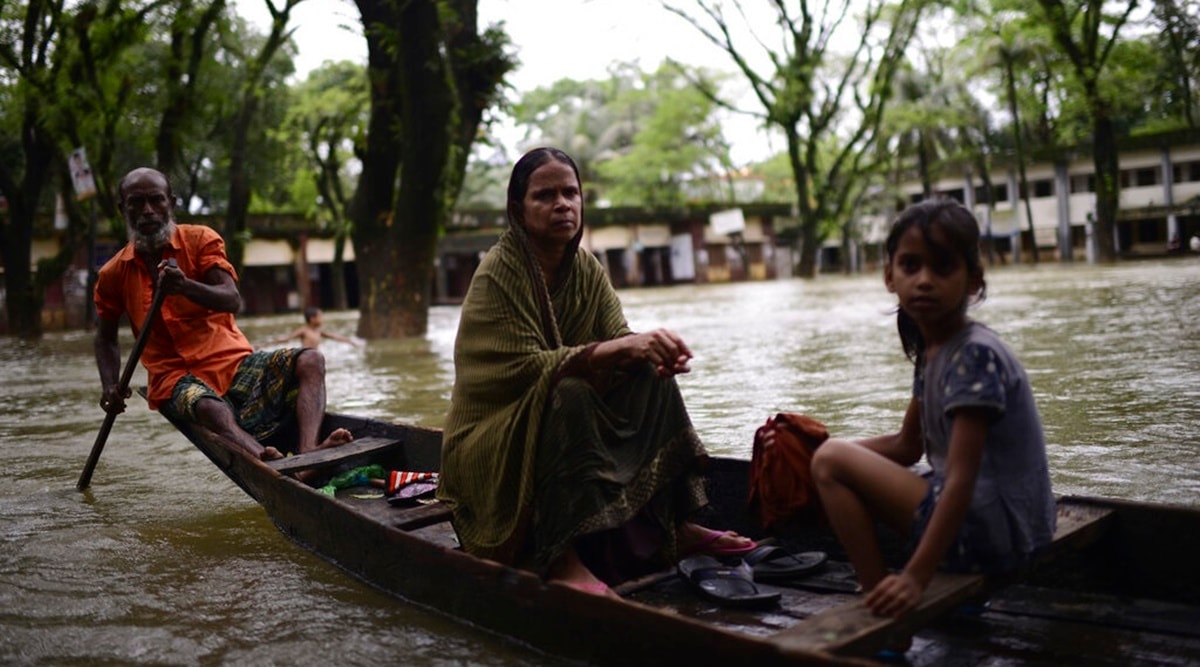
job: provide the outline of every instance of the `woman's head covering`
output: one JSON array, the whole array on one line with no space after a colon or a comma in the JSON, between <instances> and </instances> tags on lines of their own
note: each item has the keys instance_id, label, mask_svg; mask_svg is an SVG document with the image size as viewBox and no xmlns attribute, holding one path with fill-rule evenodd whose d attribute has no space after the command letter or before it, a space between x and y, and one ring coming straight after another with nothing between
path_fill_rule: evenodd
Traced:
<instances>
[{"instance_id":1,"label":"woman's head covering","mask_svg":"<svg viewBox=\"0 0 1200 667\"><path fill-rule=\"evenodd\" d=\"M524 250L526 264L535 285L543 286L537 297L540 303L546 338L556 347L562 343L551 302L549 290L554 286L561 285L570 274L583 233L583 204L581 199L579 230L565 248L559 265L555 272L551 285L547 285L533 251L524 220L524 200L533 172L553 160L571 166L582 193L582 186L577 165L569 155L559 149L550 147L538 147L524 154L514 166L507 189L507 217L510 231L517 239Z\"/></svg>"}]
</instances>

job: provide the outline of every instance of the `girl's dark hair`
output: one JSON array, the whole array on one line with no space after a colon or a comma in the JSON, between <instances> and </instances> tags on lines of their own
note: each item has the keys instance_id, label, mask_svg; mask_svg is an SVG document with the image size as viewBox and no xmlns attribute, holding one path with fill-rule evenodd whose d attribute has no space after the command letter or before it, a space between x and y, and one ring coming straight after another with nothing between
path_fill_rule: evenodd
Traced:
<instances>
[{"instance_id":1,"label":"girl's dark hair","mask_svg":"<svg viewBox=\"0 0 1200 667\"><path fill-rule=\"evenodd\" d=\"M894 221L885 243L887 263L891 263L897 250L900 240L911 228L916 227L921 233L925 243L939 260L962 261L965 265L968 275L978 277L980 288L974 302L982 301L986 296L986 283L980 253L980 235L978 222L970 211L953 199L941 198L928 200L909 206ZM920 363L925 347L925 343L915 322L903 310L897 308L897 328L906 355L916 363ZM943 232L944 243L940 243L933 238L932 231L935 227Z\"/></svg>"},{"instance_id":2,"label":"girl's dark hair","mask_svg":"<svg viewBox=\"0 0 1200 667\"><path fill-rule=\"evenodd\" d=\"M538 302L542 318L543 334L553 350L561 346L561 335L551 302L550 291L533 251L524 224L524 200L533 172L553 160L570 166L582 193L582 184L577 165L569 155L558 149L550 147L539 147L531 150L522 156L513 167L507 191L507 215L510 232L517 236L525 254L527 269L536 289L535 297ZM582 223L573 241L565 250L562 262L555 273L554 284L560 283L569 272L582 236L583 228ZM583 213L581 200L580 207L581 223Z\"/></svg>"}]
</instances>

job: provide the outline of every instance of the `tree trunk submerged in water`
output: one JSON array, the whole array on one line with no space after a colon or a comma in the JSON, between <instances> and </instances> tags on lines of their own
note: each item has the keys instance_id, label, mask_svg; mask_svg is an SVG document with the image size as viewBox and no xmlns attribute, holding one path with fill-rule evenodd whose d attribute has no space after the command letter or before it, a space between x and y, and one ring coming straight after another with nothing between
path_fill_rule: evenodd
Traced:
<instances>
[{"instance_id":1,"label":"tree trunk submerged in water","mask_svg":"<svg viewBox=\"0 0 1200 667\"><path fill-rule=\"evenodd\" d=\"M505 35L489 30L480 36L476 25L475 0L399 3L382 0L357 0L367 39L371 108L366 146L362 153L363 171L350 208L361 297L358 336L368 339L418 336L426 333L438 236L450 214L482 112L494 102L504 76L513 66L504 53Z\"/></svg>"},{"instance_id":2,"label":"tree trunk submerged in water","mask_svg":"<svg viewBox=\"0 0 1200 667\"><path fill-rule=\"evenodd\" d=\"M409 3L401 8L359 1L369 40L372 107L368 153L364 157L364 174L355 198L355 243L361 295L358 335L366 339L417 336L426 333L437 235L448 212L446 177L451 142L450 131L456 111L451 76L439 52L441 28L436 5L429 3ZM391 32L395 42L380 37L383 31Z\"/></svg>"}]
</instances>

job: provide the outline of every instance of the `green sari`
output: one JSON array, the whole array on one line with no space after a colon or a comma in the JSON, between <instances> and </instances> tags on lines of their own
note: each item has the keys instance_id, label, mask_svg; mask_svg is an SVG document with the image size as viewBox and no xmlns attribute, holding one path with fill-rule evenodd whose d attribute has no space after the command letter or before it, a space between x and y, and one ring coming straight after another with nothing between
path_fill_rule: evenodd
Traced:
<instances>
[{"instance_id":1,"label":"green sari","mask_svg":"<svg viewBox=\"0 0 1200 667\"><path fill-rule=\"evenodd\" d=\"M659 532L655 552L668 557L675 553L675 526L706 503L699 471L707 456L690 423L674 378L658 378L649 365L596 375L587 367L591 351L599 342L631 334L617 296L599 262L589 253L572 245L552 291L546 292L526 250L522 231L509 229L487 254L474 276L463 306L455 347L456 378L445 433L438 497L452 509L454 526L464 548L470 553L543 573L576 539L621 529L635 519ZM545 307L538 293L548 294L550 308Z\"/></svg>"}]
</instances>

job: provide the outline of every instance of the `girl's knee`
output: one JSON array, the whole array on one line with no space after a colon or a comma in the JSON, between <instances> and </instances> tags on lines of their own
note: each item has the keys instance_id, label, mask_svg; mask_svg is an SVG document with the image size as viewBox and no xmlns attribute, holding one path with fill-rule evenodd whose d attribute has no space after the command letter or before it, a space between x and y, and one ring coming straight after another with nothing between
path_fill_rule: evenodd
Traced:
<instances>
[{"instance_id":1,"label":"girl's knee","mask_svg":"<svg viewBox=\"0 0 1200 667\"><path fill-rule=\"evenodd\" d=\"M847 448L858 446L850 441L838 439L829 439L820 445L813 454L811 465L812 473L815 481L819 483L823 480L828 481L834 477L839 467L843 465L847 459Z\"/></svg>"}]
</instances>

